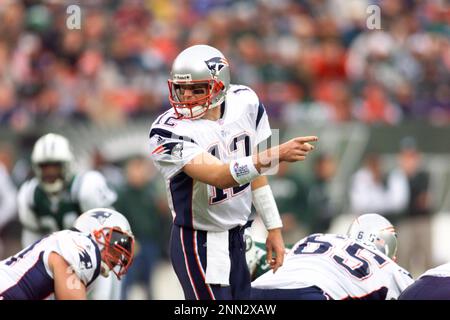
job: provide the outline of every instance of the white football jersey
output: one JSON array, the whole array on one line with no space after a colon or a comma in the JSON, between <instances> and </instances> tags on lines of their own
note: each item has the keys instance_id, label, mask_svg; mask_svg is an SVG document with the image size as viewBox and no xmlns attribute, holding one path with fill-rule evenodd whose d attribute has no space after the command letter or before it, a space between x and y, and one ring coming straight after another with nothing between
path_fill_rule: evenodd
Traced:
<instances>
[{"instance_id":1,"label":"white football jersey","mask_svg":"<svg viewBox=\"0 0 450 320\"><path fill-rule=\"evenodd\" d=\"M443 277L450 277L450 263L445 263L447 264L444 264L428 270L419 277L420 278L424 276Z\"/></svg>"},{"instance_id":2,"label":"white football jersey","mask_svg":"<svg viewBox=\"0 0 450 320\"><path fill-rule=\"evenodd\" d=\"M100 272L100 266L101 258L98 246L88 235L75 231L66 230L55 232L27 247L14 256L8 258L4 260L0 261L0 300L6 300L10 299L17 300L38 300L45 299L54 293L54 285L53 274L48 265L49 255L52 252L59 254L72 268L80 280L88 287L98 276Z\"/></svg>"},{"instance_id":3,"label":"white football jersey","mask_svg":"<svg viewBox=\"0 0 450 320\"><path fill-rule=\"evenodd\" d=\"M196 156L203 152L209 152L226 164L234 159L251 155L259 143L267 139L271 134L268 118L263 105L259 103L257 95L249 87L238 85L231 85L228 91L225 102L221 107L221 118L216 121L201 119L192 120L188 119L179 119L173 109L167 111L156 119L150 130L150 147L151 157L155 165L165 178L169 203L175 224L205 231L225 231L237 226L247 223L251 210L251 188L249 184L223 190L192 179L182 171L183 167Z\"/></svg>"},{"instance_id":4,"label":"white football jersey","mask_svg":"<svg viewBox=\"0 0 450 320\"><path fill-rule=\"evenodd\" d=\"M384 300L397 299L401 292L414 281L407 271L399 266L391 259L377 250L345 236L332 234L313 234L297 242L285 257L283 265L274 273L270 270L252 282L252 287L263 289L295 289L316 286L320 288L333 299L337 300L350 299L371 299Z\"/></svg>"},{"instance_id":5,"label":"white football jersey","mask_svg":"<svg viewBox=\"0 0 450 320\"><path fill-rule=\"evenodd\" d=\"M38 240L49 233L71 228L77 217L82 213L90 209L98 207L111 207L118 197L115 192L109 188L105 179L102 174L96 171L88 171L76 175L71 183L62 192L55 196L50 197L40 188L37 178L33 178L25 182L21 187L18 194L18 212L20 221L24 227L22 243L24 247L29 245Z\"/></svg>"}]
</instances>

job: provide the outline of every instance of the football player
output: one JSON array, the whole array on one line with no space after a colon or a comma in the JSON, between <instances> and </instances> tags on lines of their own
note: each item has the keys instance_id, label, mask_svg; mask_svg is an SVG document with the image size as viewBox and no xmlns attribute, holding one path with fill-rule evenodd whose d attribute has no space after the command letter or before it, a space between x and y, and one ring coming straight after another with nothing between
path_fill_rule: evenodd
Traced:
<instances>
[{"instance_id":1,"label":"football player","mask_svg":"<svg viewBox=\"0 0 450 320\"><path fill-rule=\"evenodd\" d=\"M314 147L308 142L317 141L315 136L299 137L261 153L256 153L257 146L272 134L265 108L254 91L247 86L230 84L230 66L223 54L215 48L205 45L195 45L182 51L174 60L169 81L169 100L173 108L160 115L153 123L150 130L150 152L155 165L165 178L169 203L173 217L173 225L171 237L171 255L172 263L187 299L244 299L250 296L250 279L245 259L244 230L254 218L250 217L252 200L268 231L267 250L276 254L271 266L275 270L283 263L284 245L281 234L282 224L276 204L266 177L261 174L279 161L302 161Z\"/></svg>"},{"instance_id":2,"label":"football player","mask_svg":"<svg viewBox=\"0 0 450 320\"><path fill-rule=\"evenodd\" d=\"M398 300L450 300L450 263L447 263L428 270L418 277L416 281L403 291Z\"/></svg>"},{"instance_id":3,"label":"football player","mask_svg":"<svg viewBox=\"0 0 450 320\"><path fill-rule=\"evenodd\" d=\"M297 242L287 254L283 266L279 268L277 273L267 272L262 275L252 282L252 299L320 300L329 300L366 299L374 300L397 299L400 294L413 280L408 272L395 263L397 247L397 236L394 228L388 220L377 214L364 214L354 220L349 229L347 235L325 234L313 234ZM258 264L254 263L248 267L255 269ZM263 261L259 265L263 266Z\"/></svg>"},{"instance_id":4,"label":"football player","mask_svg":"<svg viewBox=\"0 0 450 320\"><path fill-rule=\"evenodd\" d=\"M22 234L22 246L27 247L47 234L72 227L74 222L81 213L90 209L100 207L112 207L117 197L114 191L109 188L103 175L96 171L76 172L74 166L74 157L71 146L67 138L58 134L50 133L39 138L34 145L31 156L32 168L35 176L26 182L20 187L18 195L18 212L20 221L23 227ZM98 289L93 290L90 299L118 299L120 295L120 283L112 278L97 281Z\"/></svg>"},{"instance_id":5,"label":"football player","mask_svg":"<svg viewBox=\"0 0 450 320\"><path fill-rule=\"evenodd\" d=\"M110 271L114 273L118 279L125 274L132 262L134 250L134 238L127 219L120 213L111 209L103 208L97 208L85 212L77 218L72 229L55 232L37 241L16 254L0 262L0 300L38 300L45 299L54 294L54 298L59 300L74 299L87 299L87 291L100 274L105 277L109 277Z\"/></svg>"}]
</instances>

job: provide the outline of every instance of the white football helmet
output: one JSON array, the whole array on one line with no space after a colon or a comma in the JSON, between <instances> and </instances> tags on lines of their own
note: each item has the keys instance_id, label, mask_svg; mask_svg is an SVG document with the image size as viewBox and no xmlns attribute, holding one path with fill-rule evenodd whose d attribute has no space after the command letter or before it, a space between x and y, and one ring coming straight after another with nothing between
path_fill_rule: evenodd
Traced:
<instances>
[{"instance_id":1,"label":"white football helmet","mask_svg":"<svg viewBox=\"0 0 450 320\"><path fill-rule=\"evenodd\" d=\"M194 119L202 117L208 110L217 107L224 101L226 93L230 84L230 70L229 65L223 54L217 49L207 45L194 45L182 51L173 62L170 79L168 80L169 90L169 100L178 115L185 118ZM185 90L190 90L195 97L187 98L184 94Z\"/></svg>"},{"instance_id":2,"label":"white football helmet","mask_svg":"<svg viewBox=\"0 0 450 320\"><path fill-rule=\"evenodd\" d=\"M387 219L380 215L375 213L371 213L367 214L364 214L354 219L348 230L347 235L351 238L369 245L375 248L383 253L387 256L395 261L396 260L397 244L397 235L394 227Z\"/></svg>"},{"instance_id":3,"label":"white football helmet","mask_svg":"<svg viewBox=\"0 0 450 320\"><path fill-rule=\"evenodd\" d=\"M108 277L111 270L114 272L118 279L127 272L133 260L134 252L134 239L129 222L122 214L114 210L106 208L97 208L86 211L78 217L74 224L74 228L81 232L91 235L99 245L101 253L101 273L104 277Z\"/></svg>"},{"instance_id":4,"label":"white football helmet","mask_svg":"<svg viewBox=\"0 0 450 320\"><path fill-rule=\"evenodd\" d=\"M60 191L64 186L73 176L73 163L74 157L68 140L64 137L60 135L52 133L49 133L39 138L35 144L31 155L32 167L35 175L38 179L40 184L45 191L49 193L55 193ZM47 164L61 164L61 177L52 182L45 181L42 172L41 166Z\"/></svg>"}]
</instances>

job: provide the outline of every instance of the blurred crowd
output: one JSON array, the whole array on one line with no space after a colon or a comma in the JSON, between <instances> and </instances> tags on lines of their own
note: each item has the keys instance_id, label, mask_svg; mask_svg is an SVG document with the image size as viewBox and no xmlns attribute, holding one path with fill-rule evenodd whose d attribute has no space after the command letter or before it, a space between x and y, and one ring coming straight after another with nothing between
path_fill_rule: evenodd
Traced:
<instances>
[{"instance_id":1,"label":"blurred crowd","mask_svg":"<svg viewBox=\"0 0 450 320\"><path fill-rule=\"evenodd\" d=\"M394 124L411 119L424 119L439 125L448 124L450 117L450 93L449 82L450 56L448 10L444 0L153 0L38 1L33 0L0 0L0 125L20 133L43 121L62 122L66 120L86 120L96 122L120 123L131 117L152 116L169 107L167 99L167 80L172 61L179 51L194 43L207 43L220 49L231 62L232 82L246 84L256 90L274 122L280 127L301 121L344 122L354 120L370 123ZM81 7L81 29L70 30L66 25L68 5L77 4ZM380 9L380 30L370 30L367 25L368 5L378 5Z\"/></svg>"}]
</instances>

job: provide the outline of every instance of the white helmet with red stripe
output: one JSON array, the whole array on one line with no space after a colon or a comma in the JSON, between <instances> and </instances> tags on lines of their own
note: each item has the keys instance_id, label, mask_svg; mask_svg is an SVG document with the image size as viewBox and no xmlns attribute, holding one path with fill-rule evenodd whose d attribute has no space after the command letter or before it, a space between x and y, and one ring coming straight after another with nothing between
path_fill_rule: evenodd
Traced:
<instances>
[{"instance_id":1,"label":"white helmet with red stripe","mask_svg":"<svg viewBox=\"0 0 450 320\"><path fill-rule=\"evenodd\" d=\"M350 226L347 235L351 238L374 247L395 261L396 260L397 244L397 235L394 226L384 217L375 213L368 213L360 216L355 219Z\"/></svg>"},{"instance_id":2,"label":"white helmet with red stripe","mask_svg":"<svg viewBox=\"0 0 450 320\"><path fill-rule=\"evenodd\" d=\"M119 280L125 274L132 263L134 254L134 239L129 222L122 214L112 209L106 208L95 208L85 212L77 218L74 224L74 228L81 232L91 235L99 246L101 253L101 274L106 277L108 276L110 271L113 271Z\"/></svg>"}]
</instances>

